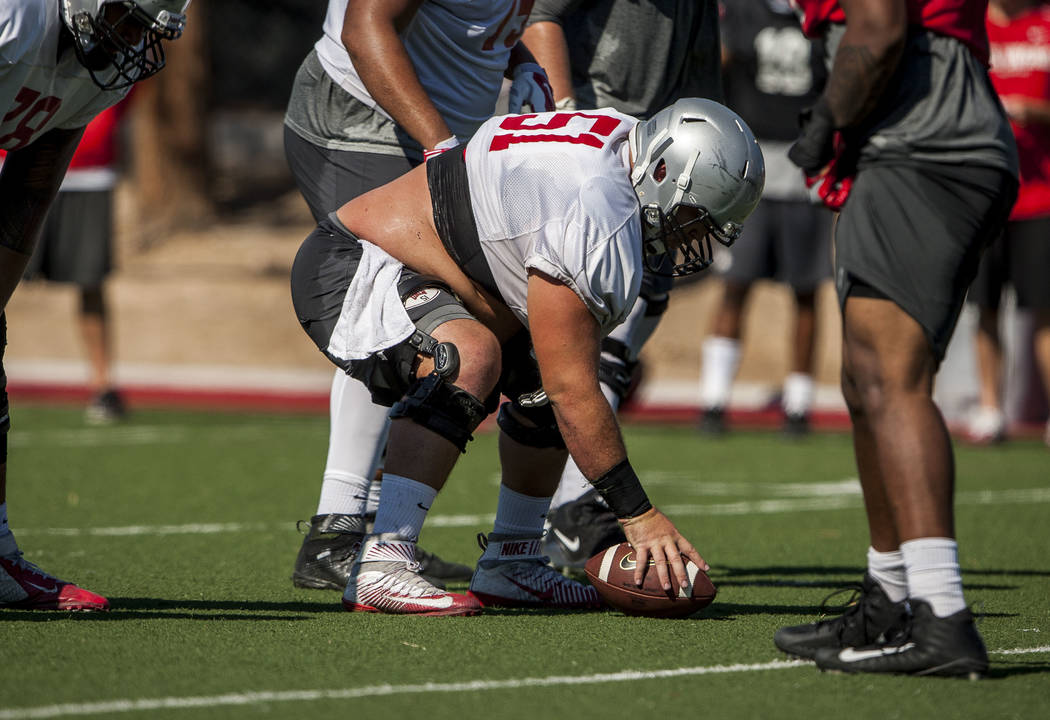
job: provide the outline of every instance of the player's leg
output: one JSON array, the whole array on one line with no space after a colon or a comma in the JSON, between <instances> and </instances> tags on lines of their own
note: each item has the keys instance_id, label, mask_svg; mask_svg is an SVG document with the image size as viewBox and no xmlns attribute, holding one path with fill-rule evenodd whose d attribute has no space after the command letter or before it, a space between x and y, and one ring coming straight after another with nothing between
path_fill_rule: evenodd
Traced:
<instances>
[{"instance_id":1,"label":"player's leg","mask_svg":"<svg viewBox=\"0 0 1050 720\"><path fill-rule=\"evenodd\" d=\"M721 254L715 264L724 280L723 295L714 319L711 334L703 342L701 351L700 402L701 414L700 431L717 436L727 430L726 418L732 386L739 366L741 352L740 342L743 331L742 323L745 303L754 281L772 276L773 268L773 242L776 236L776 220L775 203L763 199L748 219L740 237L730 249Z\"/></svg>"},{"instance_id":2,"label":"player's leg","mask_svg":"<svg viewBox=\"0 0 1050 720\"><path fill-rule=\"evenodd\" d=\"M6 390L6 375L3 369L3 356L6 345L6 314L0 311L0 608L83 611L106 610L110 607L106 598L55 577L24 559L9 525L6 492L6 468L8 437L10 422L8 400Z\"/></svg>"},{"instance_id":3,"label":"player's leg","mask_svg":"<svg viewBox=\"0 0 1050 720\"><path fill-rule=\"evenodd\" d=\"M543 607L565 609L598 608L601 604L596 590L566 577L549 565L541 547L545 523L554 491L558 484L568 456L552 408L541 391L541 380L527 342L527 333L504 345L504 379L501 390L510 400L501 406L498 421L500 429L499 446L502 477L494 526L490 535L479 537L482 553L470 583L471 592L486 605L508 607Z\"/></svg>"},{"instance_id":4,"label":"player's leg","mask_svg":"<svg viewBox=\"0 0 1050 720\"><path fill-rule=\"evenodd\" d=\"M794 436L806 434L809 430L809 417L814 400L815 388L813 373L816 332L816 294L821 284L832 277L830 244L832 215L822 206L803 201L783 201L773 203L780 219L775 230L775 244L777 279L789 286L795 295L796 317L792 341L791 367L783 385L782 400L785 433Z\"/></svg>"},{"instance_id":5,"label":"player's leg","mask_svg":"<svg viewBox=\"0 0 1050 720\"><path fill-rule=\"evenodd\" d=\"M967 421L966 434L968 441L980 444L993 444L1003 441L1006 436L1006 424L1002 400L1002 378L1003 348L999 325L999 313L1003 287L1008 273L1008 243L1012 223L1008 223L1004 233L999 236L982 255L977 275L968 292L968 302L977 308L978 319L974 340L978 385L978 406Z\"/></svg>"},{"instance_id":6,"label":"player's leg","mask_svg":"<svg viewBox=\"0 0 1050 720\"><path fill-rule=\"evenodd\" d=\"M1047 397L1047 406L1050 407L1050 284L1046 279L1046 268L1050 267L1050 242L1046 242L1050 234L1050 217L1008 223L1010 264L1009 277L1017 293L1018 307L1026 309L1032 314L1033 354L1037 370ZM1043 433L1044 442L1050 447L1050 418Z\"/></svg>"},{"instance_id":7,"label":"player's leg","mask_svg":"<svg viewBox=\"0 0 1050 720\"><path fill-rule=\"evenodd\" d=\"M998 170L979 168L945 172L936 167L872 167L861 172L837 228L836 280L843 309L843 389L854 424L854 445L869 523L871 547L888 560L900 552L912 616L904 632L893 638L876 638L861 647L824 647L814 654L819 668L857 672L964 674L984 672L988 658L963 596L953 513L954 467L950 436L932 397L933 379L957 321L965 290L975 276L980 253L1004 222L1016 190L1016 181ZM874 210L886 204L896 208L891 220ZM893 586L880 583L888 594ZM899 579L900 571L887 573Z\"/></svg>"}]
</instances>

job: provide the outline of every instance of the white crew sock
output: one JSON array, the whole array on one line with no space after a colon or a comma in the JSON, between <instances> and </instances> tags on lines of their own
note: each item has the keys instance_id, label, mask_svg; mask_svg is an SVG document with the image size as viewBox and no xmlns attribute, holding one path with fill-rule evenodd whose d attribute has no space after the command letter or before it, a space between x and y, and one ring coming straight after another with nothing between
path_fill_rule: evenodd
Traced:
<instances>
[{"instance_id":1,"label":"white crew sock","mask_svg":"<svg viewBox=\"0 0 1050 720\"><path fill-rule=\"evenodd\" d=\"M893 602L900 602L908 598L908 586L904 558L901 551L880 552L869 546L867 553L868 573L879 585L886 594L889 600Z\"/></svg>"},{"instance_id":2,"label":"white crew sock","mask_svg":"<svg viewBox=\"0 0 1050 720\"><path fill-rule=\"evenodd\" d=\"M546 517L551 501L551 497L537 497L525 495L512 490L501 484L500 488L495 522L493 532L497 534L518 537L538 537L542 534Z\"/></svg>"},{"instance_id":3,"label":"white crew sock","mask_svg":"<svg viewBox=\"0 0 1050 720\"><path fill-rule=\"evenodd\" d=\"M732 384L738 368L740 356L739 341L727 337L711 336L704 341L702 347L702 362L700 386L700 404L703 409L724 408L728 405Z\"/></svg>"},{"instance_id":4,"label":"white crew sock","mask_svg":"<svg viewBox=\"0 0 1050 720\"><path fill-rule=\"evenodd\" d=\"M369 497L369 489L372 484L368 479L353 475L344 475L330 471L325 474L322 485L316 515L335 514L362 515L366 513L367 501Z\"/></svg>"},{"instance_id":5,"label":"white crew sock","mask_svg":"<svg viewBox=\"0 0 1050 720\"><path fill-rule=\"evenodd\" d=\"M815 385L811 375L804 373L793 372L786 377L783 384L782 407L785 414L793 416L805 415L809 412L813 404Z\"/></svg>"},{"instance_id":6,"label":"white crew sock","mask_svg":"<svg viewBox=\"0 0 1050 720\"><path fill-rule=\"evenodd\" d=\"M418 538L425 518L437 494L437 490L423 483L396 475L384 474L382 484L382 494L373 529L374 534L393 533L415 542Z\"/></svg>"},{"instance_id":7,"label":"white crew sock","mask_svg":"<svg viewBox=\"0 0 1050 720\"><path fill-rule=\"evenodd\" d=\"M937 617L946 617L966 608L963 593L956 541L948 538L922 538L902 543L901 548L905 564L910 599L928 601Z\"/></svg>"}]
</instances>

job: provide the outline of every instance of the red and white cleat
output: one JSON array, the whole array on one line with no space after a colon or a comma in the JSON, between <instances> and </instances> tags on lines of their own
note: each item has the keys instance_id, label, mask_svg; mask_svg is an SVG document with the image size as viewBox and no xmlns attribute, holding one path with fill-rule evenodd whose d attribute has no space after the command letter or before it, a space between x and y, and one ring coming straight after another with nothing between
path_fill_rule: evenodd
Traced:
<instances>
[{"instance_id":1,"label":"red and white cleat","mask_svg":"<svg viewBox=\"0 0 1050 720\"><path fill-rule=\"evenodd\" d=\"M393 534L367 536L357 562L352 571L341 602L347 611L434 616L469 616L481 613L481 604L473 595L447 592L433 585L420 575L420 565L415 560L415 543Z\"/></svg>"},{"instance_id":2,"label":"red and white cleat","mask_svg":"<svg viewBox=\"0 0 1050 720\"><path fill-rule=\"evenodd\" d=\"M107 611L110 604L106 598L48 574L32 563L25 560L17 549L14 553L0 557L0 608L73 611Z\"/></svg>"},{"instance_id":3,"label":"red and white cleat","mask_svg":"<svg viewBox=\"0 0 1050 720\"><path fill-rule=\"evenodd\" d=\"M573 610L602 608L603 604L596 588L569 579L547 564L548 558L540 554L541 538L515 538L492 534L487 537L479 534L479 544L484 551L479 561L470 585L470 590L484 606L565 609Z\"/></svg>"}]
</instances>

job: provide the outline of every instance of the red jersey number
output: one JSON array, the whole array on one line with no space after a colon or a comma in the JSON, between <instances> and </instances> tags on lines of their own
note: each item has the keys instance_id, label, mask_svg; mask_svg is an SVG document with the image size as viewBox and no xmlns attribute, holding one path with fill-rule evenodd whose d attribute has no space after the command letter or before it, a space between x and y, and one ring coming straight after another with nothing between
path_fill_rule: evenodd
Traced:
<instances>
[{"instance_id":1,"label":"red jersey number","mask_svg":"<svg viewBox=\"0 0 1050 720\"><path fill-rule=\"evenodd\" d=\"M553 142L581 144L597 148L603 147L606 138L612 134L620 124L620 120L610 116L581 113L556 113L544 124L529 124L538 116L534 114L508 116L499 125L500 129L513 132L496 134L491 141L489 151L503 151L514 144L544 142ZM587 132L575 134L541 133L536 130L558 130L566 128L572 118L586 118L592 121L591 126ZM527 131L520 134L513 131Z\"/></svg>"},{"instance_id":2,"label":"red jersey number","mask_svg":"<svg viewBox=\"0 0 1050 720\"><path fill-rule=\"evenodd\" d=\"M15 96L15 107L2 118L2 122L6 123L17 118L21 117L13 131L0 137L0 148L13 139L19 141L9 149L16 150L28 145L32 140L34 136L52 117L58 110L62 102L61 98L54 96L40 97L40 92L24 87Z\"/></svg>"},{"instance_id":3,"label":"red jersey number","mask_svg":"<svg viewBox=\"0 0 1050 720\"><path fill-rule=\"evenodd\" d=\"M495 47L496 42L500 39L512 18L518 18L519 22L509 30L506 36L502 37L502 43L504 47L511 48L517 43L521 36L534 4L534 0L516 0L511 6L507 14L503 19L493 35L487 38L483 45L483 50L490 51Z\"/></svg>"}]
</instances>

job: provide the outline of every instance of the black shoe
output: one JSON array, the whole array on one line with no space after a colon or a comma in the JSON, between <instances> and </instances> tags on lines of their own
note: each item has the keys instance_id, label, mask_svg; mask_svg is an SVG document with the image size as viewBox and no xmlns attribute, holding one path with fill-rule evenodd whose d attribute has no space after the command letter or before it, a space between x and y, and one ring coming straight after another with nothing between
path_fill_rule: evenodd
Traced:
<instances>
[{"instance_id":1,"label":"black shoe","mask_svg":"<svg viewBox=\"0 0 1050 720\"><path fill-rule=\"evenodd\" d=\"M344 590L353 564L359 552L364 535L365 521L363 516L339 514L328 514L311 517L309 529L298 553L292 578L294 586L302 588Z\"/></svg>"},{"instance_id":2,"label":"black shoe","mask_svg":"<svg viewBox=\"0 0 1050 720\"><path fill-rule=\"evenodd\" d=\"M699 422L698 428L701 433L712 435L724 435L727 431L727 427L725 409L721 407L711 407L704 410Z\"/></svg>"},{"instance_id":3,"label":"black shoe","mask_svg":"<svg viewBox=\"0 0 1050 720\"><path fill-rule=\"evenodd\" d=\"M796 414L790 413L785 413L782 426L782 432L785 436L792 437L802 437L808 435L811 430L809 417L808 413L800 413Z\"/></svg>"},{"instance_id":4,"label":"black shoe","mask_svg":"<svg viewBox=\"0 0 1050 720\"><path fill-rule=\"evenodd\" d=\"M419 574L433 584L441 589L445 588L444 583L453 582L470 582L475 569L464 564L446 561L435 554L428 551L417 545L415 552L416 562L420 564Z\"/></svg>"},{"instance_id":5,"label":"black shoe","mask_svg":"<svg viewBox=\"0 0 1050 720\"><path fill-rule=\"evenodd\" d=\"M818 651L815 659L819 669L853 673L857 672L920 675L965 676L976 679L988 671L988 659L986 650L969 609L963 609L948 617L940 618L934 614L931 606L925 601L914 600L910 602L912 614L909 628L902 635L891 642L846 647L841 649L825 648Z\"/></svg>"},{"instance_id":6,"label":"black shoe","mask_svg":"<svg viewBox=\"0 0 1050 720\"><path fill-rule=\"evenodd\" d=\"M95 395L85 410L85 419L88 424L95 425L104 425L111 424L125 418L127 413L125 404L121 395L115 389L109 389Z\"/></svg>"},{"instance_id":7,"label":"black shoe","mask_svg":"<svg viewBox=\"0 0 1050 720\"><path fill-rule=\"evenodd\" d=\"M622 526L595 490L591 490L577 500L558 507L551 511L548 517L550 527L542 539L541 550L543 554L549 556L551 565L564 571L582 571L588 559L603 549L626 541Z\"/></svg>"},{"instance_id":8,"label":"black shoe","mask_svg":"<svg viewBox=\"0 0 1050 720\"><path fill-rule=\"evenodd\" d=\"M783 627L776 631L774 638L775 645L784 652L802 658L813 659L819 650L826 648L836 651L842 648L889 641L897 637L907 625L907 606L905 602L891 602L877 582L866 573L861 584L847 589L856 593L842 615L828 620L822 620L815 623ZM822 609L829 599L844 591L839 590L824 599Z\"/></svg>"}]
</instances>

